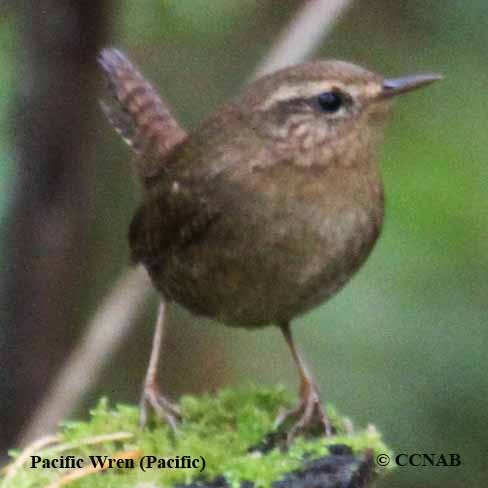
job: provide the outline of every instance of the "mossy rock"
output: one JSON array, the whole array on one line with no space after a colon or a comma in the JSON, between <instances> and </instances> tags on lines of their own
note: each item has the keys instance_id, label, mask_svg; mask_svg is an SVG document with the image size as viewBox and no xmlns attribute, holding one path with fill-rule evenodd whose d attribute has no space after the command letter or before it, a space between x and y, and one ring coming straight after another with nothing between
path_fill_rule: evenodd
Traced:
<instances>
[{"instance_id":1,"label":"mossy rock","mask_svg":"<svg viewBox=\"0 0 488 488\"><path fill-rule=\"evenodd\" d=\"M121 405L110 409L108 399L102 399L86 422L68 422L63 425L54 445L46 446L35 452L12 452L13 462L5 471L0 483L1 488L35 488L39 487L104 488L209 487L217 488L232 487L280 488L295 487L353 488L370 487L376 475L381 474L373 463L377 454L389 452L375 428L351 432L351 422L340 417L328 406L328 412L336 433L333 437L314 436L298 437L288 449L283 448L283 434L273 432L273 422L279 411L292 403L287 392L283 388L266 389L253 387L243 390L222 390L214 395L184 396L180 402L183 419L176 436L166 424L155 422L142 431L138 426L138 407ZM69 466L69 454L83 466L79 469L42 467L42 463L52 465L53 458ZM191 468L167 468L170 458L174 458L173 465L188 463L183 456L198 460L198 466ZM93 469L93 456L107 456L104 469ZM117 459L124 467L106 468L108 458ZM151 468L141 469L149 458L143 456L153 456L156 460ZM31 467L33 454L42 457L36 468Z\"/></svg>"}]
</instances>

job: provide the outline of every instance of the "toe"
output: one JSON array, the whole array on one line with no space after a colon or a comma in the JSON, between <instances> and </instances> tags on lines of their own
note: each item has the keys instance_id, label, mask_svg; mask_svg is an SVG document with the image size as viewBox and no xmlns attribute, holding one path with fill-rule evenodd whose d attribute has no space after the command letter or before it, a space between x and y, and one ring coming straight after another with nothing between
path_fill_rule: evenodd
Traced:
<instances>
[{"instance_id":1,"label":"toe","mask_svg":"<svg viewBox=\"0 0 488 488\"><path fill-rule=\"evenodd\" d=\"M158 418L159 419L165 421L170 425L173 430L176 430L177 425L181 417L181 413L178 407L167 399L165 396L160 393L157 387L152 386L152 387L144 389L140 404L140 424L141 428L146 427L149 415L152 409Z\"/></svg>"}]
</instances>

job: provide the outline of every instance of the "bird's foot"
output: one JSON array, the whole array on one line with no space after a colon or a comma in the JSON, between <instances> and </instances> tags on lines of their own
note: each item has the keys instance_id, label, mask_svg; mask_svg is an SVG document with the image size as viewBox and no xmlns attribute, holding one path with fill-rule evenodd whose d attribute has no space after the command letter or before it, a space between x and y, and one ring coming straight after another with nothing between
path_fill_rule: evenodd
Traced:
<instances>
[{"instance_id":1,"label":"bird's foot","mask_svg":"<svg viewBox=\"0 0 488 488\"><path fill-rule=\"evenodd\" d=\"M155 412L156 416L161 420L165 420L170 426L174 432L176 432L178 423L181 419L181 413L178 407L166 398L161 392L157 384L144 385L144 389L140 401L140 424L141 428L146 427L151 409Z\"/></svg>"},{"instance_id":2,"label":"bird's foot","mask_svg":"<svg viewBox=\"0 0 488 488\"><path fill-rule=\"evenodd\" d=\"M287 430L287 445L291 444L297 435L306 431L320 431L326 436L331 436L333 432L332 427L328 418L322 405L317 387L313 383L305 384L302 390L300 402L296 407L282 412L277 418L275 422L275 427L278 428L282 427L292 419L296 419L295 423Z\"/></svg>"}]
</instances>

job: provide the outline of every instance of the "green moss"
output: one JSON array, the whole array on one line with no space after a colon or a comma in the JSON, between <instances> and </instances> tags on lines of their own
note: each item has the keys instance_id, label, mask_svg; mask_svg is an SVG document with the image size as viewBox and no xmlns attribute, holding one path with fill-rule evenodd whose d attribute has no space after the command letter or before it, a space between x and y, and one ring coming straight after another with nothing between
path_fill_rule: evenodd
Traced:
<instances>
[{"instance_id":1,"label":"green moss","mask_svg":"<svg viewBox=\"0 0 488 488\"><path fill-rule=\"evenodd\" d=\"M276 448L264 454L257 452L249 452L249 447L260 443L273 428L273 422L280 409L290 405L290 397L282 388L266 389L252 387L244 390L223 390L216 394L199 397L186 396L181 399L180 404L184 419L175 438L165 423L155 423L145 430L138 429L138 407L121 405L111 410L108 400L103 398L92 412L89 422L66 422L61 429L61 444L53 447L47 447L37 454L45 458L56 458L69 454L88 459L92 455L112 456L116 453L138 450L144 455L152 455L159 458L181 456L204 457L206 465L202 474L196 469L161 469L153 468L142 472L136 459L134 469L108 469L102 473L92 474L66 485L75 488L132 488L136 486L169 486L188 483L202 476L210 481L221 474L236 487L244 480L249 480L263 488L280 479L287 473L301 467L304 459L310 460L328 454L327 446L333 444L347 444L354 452L361 453L368 447L378 453L389 452L374 429L363 430L353 434L346 434L346 420L341 418L329 407L328 412L338 433L335 437L307 440L299 437L286 453ZM29 460L16 474L1 487L31 488L44 486L69 473L68 469L31 469ZM100 443L91 438L118 432L125 432L125 439L107 441ZM88 460L84 466L92 464Z\"/></svg>"}]
</instances>

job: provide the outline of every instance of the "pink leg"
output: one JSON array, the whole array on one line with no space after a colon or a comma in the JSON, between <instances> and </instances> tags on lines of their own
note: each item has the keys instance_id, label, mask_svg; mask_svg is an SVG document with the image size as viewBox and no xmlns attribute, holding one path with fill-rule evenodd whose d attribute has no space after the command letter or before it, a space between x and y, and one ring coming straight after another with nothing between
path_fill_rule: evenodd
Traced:
<instances>
[{"instance_id":1,"label":"pink leg","mask_svg":"<svg viewBox=\"0 0 488 488\"><path fill-rule=\"evenodd\" d=\"M149 409L153 409L158 417L166 420L173 429L176 429L177 422L180 418L180 413L177 407L168 400L161 392L158 383L158 369L162 343L164 326L166 304L162 299L158 309L158 313L151 351L150 359L145 378L143 390L140 403L140 424L142 428L147 424Z\"/></svg>"},{"instance_id":2,"label":"pink leg","mask_svg":"<svg viewBox=\"0 0 488 488\"><path fill-rule=\"evenodd\" d=\"M294 408L285 412L278 417L276 422L277 426L283 423L290 417L298 417L298 419L288 432L287 440L290 444L298 433L302 432L308 427L314 426L318 423L323 427L325 436L332 435L331 425L322 405L317 387L304 362L298 352L295 346L289 323L287 322L279 325L289 347L300 374L300 403Z\"/></svg>"}]
</instances>

